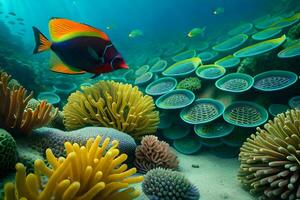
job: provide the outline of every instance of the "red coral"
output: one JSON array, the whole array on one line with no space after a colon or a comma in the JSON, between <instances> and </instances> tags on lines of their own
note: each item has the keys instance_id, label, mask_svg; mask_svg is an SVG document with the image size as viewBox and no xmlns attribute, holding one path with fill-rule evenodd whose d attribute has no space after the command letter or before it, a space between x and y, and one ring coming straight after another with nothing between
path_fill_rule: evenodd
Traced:
<instances>
[{"instance_id":1,"label":"red coral","mask_svg":"<svg viewBox=\"0 0 300 200\"><path fill-rule=\"evenodd\" d=\"M169 144L163 141L159 141L157 137L152 135L149 135L142 138L141 145L140 145L136 148L135 155L136 156L135 161L135 165L138 170L142 173L146 173L150 170L159 167L167 169L176 169L178 166L178 160L176 154L172 152L169 146Z\"/></svg>"}]
</instances>

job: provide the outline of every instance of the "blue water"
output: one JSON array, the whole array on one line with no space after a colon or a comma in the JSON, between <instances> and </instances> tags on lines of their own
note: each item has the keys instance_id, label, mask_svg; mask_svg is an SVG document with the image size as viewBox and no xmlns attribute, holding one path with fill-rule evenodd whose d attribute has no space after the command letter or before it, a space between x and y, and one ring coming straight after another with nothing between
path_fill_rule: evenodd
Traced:
<instances>
[{"instance_id":1,"label":"blue water","mask_svg":"<svg viewBox=\"0 0 300 200\"><path fill-rule=\"evenodd\" d=\"M105 27L109 26L113 28L106 31L111 38L116 43L130 44L132 41L128 41L128 33L133 29L141 29L144 33L143 39L148 41L173 37L184 38L191 28L207 26L206 37L217 31L227 31L241 22L256 18L273 12L274 7L282 5L287 1L273 0L163 0L161 1L155 0L61 0L0 0L2 6L0 10L6 12L15 12L18 17L24 17L26 32L23 38L28 48L32 48L34 43L31 28L33 26L37 26L46 35L48 35L48 22L51 17L59 17L68 18L77 21L86 23L105 30ZM224 8L224 13L217 15L213 15L213 10L219 7ZM18 31L21 27L18 25L9 25L13 32ZM9 21L2 14L0 20ZM9 18L14 18L10 15Z\"/></svg>"}]
</instances>

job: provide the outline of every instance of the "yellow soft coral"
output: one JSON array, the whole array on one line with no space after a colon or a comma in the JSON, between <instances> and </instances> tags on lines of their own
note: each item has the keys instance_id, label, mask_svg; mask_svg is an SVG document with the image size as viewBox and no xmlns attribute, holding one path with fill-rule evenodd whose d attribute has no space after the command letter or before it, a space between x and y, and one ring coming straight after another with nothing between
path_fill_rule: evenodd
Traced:
<instances>
[{"instance_id":1,"label":"yellow soft coral","mask_svg":"<svg viewBox=\"0 0 300 200\"><path fill-rule=\"evenodd\" d=\"M153 98L140 92L137 87L133 87L129 84L118 83L113 81L101 81L90 87L83 87L82 92L78 91L74 93L69 97L67 105L64 108L64 122L66 129L71 130L81 128L88 125L97 126L102 126L114 128L129 134L135 138L140 138L147 134L155 133L159 122L159 113L155 109Z\"/></svg>"},{"instance_id":2,"label":"yellow soft coral","mask_svg":"<svg viewBox=\"0 0 300 200\"><path fill-rule=\"evenodd\" d=\"M119 150L117 149L119 142L115 140L110 143L110 139L106 137L100 148L101 137L97 136L96 140L92 139L87 140L86 146L80 146L76 143L72 144L68 142L65 143L65 149L67 154L66 158L56 158L50 149L46 149L46 157L49 163L53 167L49 167L41 160L35 160L35 172L26 176L26 171L24 165L19 163L16 166L16 185L9 183L5 185L5 200L68 200L124 200L130 200L139 196L139 192L128 185L144 181L142 176L129 177L136 173L136 168L127 169L127 165L122 163L127 159L127 155L123 154L119 155ZM46 184L42 184L42 177L45 176L49 179Z\"/></svg>"}]
</instances>

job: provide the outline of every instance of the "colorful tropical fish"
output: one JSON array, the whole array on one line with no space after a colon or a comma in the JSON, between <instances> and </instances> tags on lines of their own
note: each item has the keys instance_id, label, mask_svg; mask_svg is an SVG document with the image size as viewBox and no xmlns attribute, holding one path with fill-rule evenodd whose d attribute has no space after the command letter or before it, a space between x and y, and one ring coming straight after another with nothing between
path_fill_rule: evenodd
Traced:
<instances>
[{"instance_id":1,"label":"colorful tropical fish","mask_svg":"<svg viewBox=\"0 0 300 200\"><path fill-rule=\"evenodd\" d=\"M206 29L206 26L202 28L194 28L188 33L188 37L192 38L198 36L204 36L204 33Z\"/></svg>"},{"instance_id":2,"label":"colorful tropical fish","mask_svg":"<svg viewBox=\"0 0 300 200\"><path fill-rule=\"evenodd\" d=\"M78 23L67 19L57 18L52 18L49 22L49 30L52 41L49 41L35 26L33 28L36 44L34 51L36 53L51 50L51 59L50 57L51 70L55 72L69 74L82 74L87 72L95 74L92 78L96 77L102 73L107 73L119 69L129 69L122 57L118 52L106 34L100 30L85 24Z\"/></svg>"}]
</instances>

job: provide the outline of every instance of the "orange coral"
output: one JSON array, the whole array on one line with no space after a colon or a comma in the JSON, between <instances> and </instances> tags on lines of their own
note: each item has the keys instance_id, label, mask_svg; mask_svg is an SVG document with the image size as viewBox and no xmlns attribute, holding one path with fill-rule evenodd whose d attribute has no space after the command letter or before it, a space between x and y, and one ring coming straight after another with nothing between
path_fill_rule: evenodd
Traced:
<instances>
[{"instance_id":1,"label":"orange coral","mask_svg":"<svg viewBox=\"0 0 300 200\"><path fill-rule=\"evenodd\" d=\"M55 116L57 111L52 115L51 113L52 105L48 104L44 101L41 102L35 110L30 109L26 109L27 104L32 97L33 96L32 92L28 95L26 95L26 89L22 87L10 89L8 85L11 76L6 73L2 72L0 75L0 127L5 129L12 133L20 133L24 135L28 135L32 129L40 127L50 122L53 116Z\"/></svg>"},{"instance_id":2,"label":"orange coral","mask_svg":"<svg viewBox=\"0 0 300 200\"><path fill-rule=\"evenodd\" d=\"M135 157L136 155L135 161L135 165L140 172L145 173L152 169L159 167L163 168L172 169L176 169L178 166L178 162L176 154L172 152L169 146L169 144L163 141L159 141L157 137L152 135L149 135L142 138L141 145L140 145L136 148Z\"/></svg>"}]
</instances>

